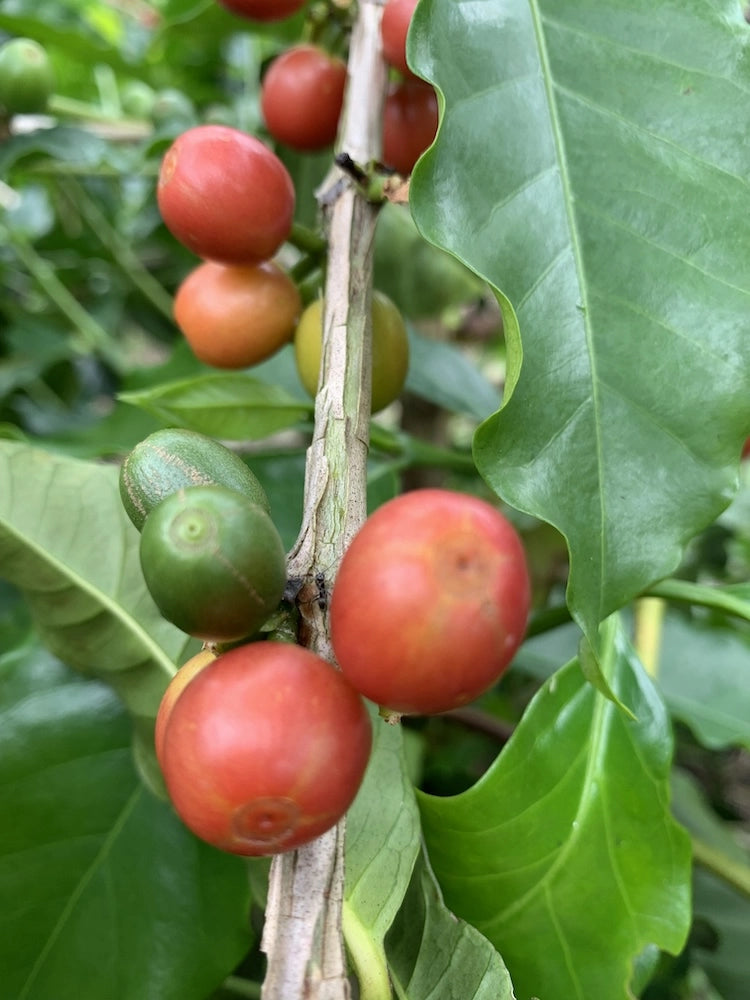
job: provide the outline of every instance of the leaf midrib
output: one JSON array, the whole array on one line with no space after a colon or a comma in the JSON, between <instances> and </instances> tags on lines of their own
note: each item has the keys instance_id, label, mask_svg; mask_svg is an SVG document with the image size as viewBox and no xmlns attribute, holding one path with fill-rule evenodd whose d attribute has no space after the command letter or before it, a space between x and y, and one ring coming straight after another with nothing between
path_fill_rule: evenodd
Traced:
<instances>
[{"instance_id":1,"label":"leaf midrib","mask_svg":"<svg viewBox=\"0 0 750 1000\"><path fill-rule=\"evenodd\" d=\"M564 141L556 103L550 61L543 28L544 18L536 0L530 6L531 16L539 54L542 74L561 183L571 245L581 295L582 317L591 370L591 400L594 412L598 412L597 368L593 342L593 336L586 302L587 298L584 266L578 229L572 209L572 186L568 172ZM605 566L605 534L603 527L606 520L604 490L599 488L599 566ZM601 486L603 463L602 437L598 421L593 420L596 449L597 481ZM600 573L597 616L601 621L601 609L604 603L604 581Z\"/></svg>"},{"instance_id":2,"label":"leaf midrib","mask_svg":"<svg viewBox=\"0 0 750 1000\"><path fill-rule=\"evenodd\" d=\"M571 832L558 853L554 861L537 882L496 915L496 919L505 922L537 896L547 890L555 875L568 859L573 851L585 828L584 819L591 806L593 799L590 791L594 784L593 778L596 774L605 772L604 759L607 745L606 734L611 713L615 708L614 704L593 688L591 692L594 702L591 726L589 732L587 763L581 783L581 792L574 818L571 824Z\"/></svg>"},{"instance_id":3,"label":"leaf midrib","mask_svg":"<svg viewBox=\"0 0 750 1000\"><path fill-rule=\"evenodd\" d=\"M103 591L95 589L85 578L74 572L72 568L35 543L9 526L7 522L0 521L0 530L15 540L21 548L29 550L41 561L47 563L63 580L67 580L67 587L84 592L93 603L101 607L116 619L123 627L137 638L152 659L171 670L174 665L164 651L134 617L125 612L125 608ZM22 586L24 593L44 596L50 592L43 589L36 590L32 587ZM122 564L118 578L122 580Z\"/></svg>"},{"instance_id":4,"label":"leaf midrib","mask_svg":"<svg viewBox=\"0 0 750 1000\"><path fill-rule=\"evenodd\" d=\"M37 958L19 995L17 1000L26 1000L48 956L64 929L66 922L102 863L106 858L115 842L143 795L143 789L138 785L125 803L117 820L102 842L100 849L80 877L76 886L62 910Z\"/></svg>"}]
</instances>

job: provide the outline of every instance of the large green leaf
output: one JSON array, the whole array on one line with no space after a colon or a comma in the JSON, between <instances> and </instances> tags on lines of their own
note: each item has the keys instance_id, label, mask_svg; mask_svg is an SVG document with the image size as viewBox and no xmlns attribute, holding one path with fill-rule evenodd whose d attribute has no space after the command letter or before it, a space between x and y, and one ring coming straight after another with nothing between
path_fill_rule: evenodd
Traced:
<instances>
[{"instance_id":1,"label":"large green leaf","mask_svg":"<svg viewBox=\"0 0 750 1000\"><path fill-rule=\"evenodd\" d=\"M51 129L41 129L25 134L17 135L5 141L0 149L0 169L5 175L18 161L28 158L37 158L48 157L56 161L73 162L93 169L103 164L121 167L125 166L126 162L123 153L100 137L84 129L73 126L59 126Z\"/></svg>"},{"instance_id":2,"label":"large green leaf","mask_svg":"<svg viewBox=\"0 0 750 1000\"><path fill-rule=\"evenodd\" d=\"M672 748L669 721L662 702L630 650L616 621L604 623L603 656L607 678L615 693L636 712L634 721L586 682L575 660L557 672L540 690L495 764L473 788L449 799L419 795L427 850L449 907L480 930L494 944L506 962L520 998L548 996L560 1000L627 1000L633 960L650 943L675 953L683 946L690 920L689 840L670 815L668 782Z\"/></svg>"},{"instance_id":3,"label":"large green leaf","mask_svg":"<svg viewBox=\"0 0 750 1000\"><path fill-rule=\"evenodd\" d=\"M680 720L690 727L697 738L709 749L721 749L732 746L750 747L750 643L746 634L726 624L714 623L668 609L659 630L657 684L672 717ZM549 677L561 662L575 655L580 633L574 624L567 625L533 637L525 642L514 663L514 668L524 670L541 679ZM718 598L744 595L743 587L699 588L692 586L692 592L714 593Z\"/></svg>"},{"instance_id":4,"label":"large green leaf","mask_svg":"<svg viewBox=\"0 0 750 1000\"><path fill-rule=\"evenodd\" d=\"M386 942L392 979L398 1000L511 1000L515 1000L509 974L500 956L492 946L474 927L455 917L444 904L438 885L421 854L416 864L405 900Z\"/></svg>"},{"instance_id":5,"label":"large green leaf","mask_svg":"<svg viewBox=\"0 0 750 1000\"><path fill-rule=\"evenodd\" d=\"M20 1000L203 1000L234 968L249 946L247 879L242 861L199 842L176 818L170 807L144 790L133 768L128 718L115 695L103 683L78 677L33 642L0 657L0 899L0 940L1 996Z\"/></svg>"},{"instance_id":6,"label":"large green leaf","mask_svg":"<svg viewBox=\"0 0 750 1000\"><path fill-rule=\"evenodd\" d=\"M436 144L415 168L410 199L418 225L429 239L448 249L502 291L510 363L505 406L479 428L475 442L477 465L504 500L557 526L569 542L571 562L568 598L575 617L592 639L599 621L677 565L686 541L726 506L735 487L740 446L750 424L750 200L746 154L750 120L750 30L737 0L663 0L422 0L409 36L411 63L444 94L444 112Z\"/></svg>"},{"instance_id":7,"label":"large green leaf","mask_svg":"<svg viewBox=\"0 0 750 1000\"><path fill-rule=\"evenodd\" d=\"M163 619L146 589L139 563L139 535L126 516L119 497L117 466L57 456L21 442L0 441L0 575L23 592L45 645L74 669L106 679L119 693L144 733L149 733L163 692L179 661L187 656L187 636Z\"/></svg>"}]
</instances>

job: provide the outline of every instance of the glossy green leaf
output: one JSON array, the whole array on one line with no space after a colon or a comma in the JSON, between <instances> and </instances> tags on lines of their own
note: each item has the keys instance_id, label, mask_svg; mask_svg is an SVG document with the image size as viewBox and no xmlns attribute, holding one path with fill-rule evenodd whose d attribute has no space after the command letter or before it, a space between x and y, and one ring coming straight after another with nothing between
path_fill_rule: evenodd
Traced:
<instances>
[{"instance_id":1,"label":"glossy green leaf","mask_svg":"<svg viewBox=\"0 0 750 1000\"><path fill-rule=\"evenodd\" d=\"M347 816L346 868L343 925L346 944L364 997L382 997L387 988L388 978L383 942L406 893L419 848L419 817L413 788L406 772L400 727L387 724L373 709L374 738L373 751L363 784Z\"/></svg>"},{"instance_id":2,"label":"glossy green leaf","mask_svg":"<svg viewBox=\"0 0 750 1000\"><path fill-rule=\"evenodd\" d=\"M59 456L35 447L14 442L0 441L0 575L22 591L44 644L74 669L106 679L117 691L145 732L150 732L162 694L178 662L187 657L187 637L161 617L144 584L139 561L139 536L122 508L118 486L118 467Z\"/></svg>"},{"instance_id":3,"label":"glossy green leaf","mask_svg":"<svg viewBox=\"0 0 750 1000\"><path fill-rule=\"evenodd\" d=\"M479 929L502 954L519 996L626 1000L634 960L649 943L675 953L682 948L690 922L689 840L670 814L668 783L672 749L669 721L662 702L628 646L616 620L604 625L603 648L607 679L618 697L636 713L634 722L585 681L576 660L555 673L538 692L495 764L475 786L454 798L419 796L426 846L448 906Z\"/></svg>"},{"instance_id":4,"label":"glossy green leaf","mask_svg":"<svg viewBox=\"0 0 750 1000\"><path fill-rule=\"evenodd\" d=\"M727 624L710 624L706 621L668 610L660 626L657 684L671 716L687 724L706 748L715 749L737 746L750 748L750 646L747 636ZM513 665L543 679L549 677L561 662L575 654L580 633L575 625L570 624L526 640ZM744 588L710 588L714 593L738 595Z\"/></svg>"},{"instance_id":5,"label":"glossy green leaf","mask_svg":"<svg viewBox=\"0 0 750 1000\"><path fill-rule=\"evenodd\" d=\"M410 199L417 223L429 239L451 251L503 292L509 365L505 406L476 433L475 450L479 469L505 501L559 527L572 554L568 598L575 617L593 640L598 622L678 564L686 541L727 506L735 487L740 446L750 424L750 193L747 181L747 136L750 131L750 29L736 0L687 0L679 4L580 0L425 0L418 6L409 40L412 63L444 96L444 113L436 143L413 172Z\"/></svg>"},{"instance_id":6,"label":"glossy green leaf","mask_svg":"<svg viewBox=\"0 0 750 1000\"><path fill-rule=\"evenodd\" d=\"M293 344L289 343L283 347L269 358L252 368L252 375L262 381L272 384L281 388L303 405L310 406L310 395L302 385L297 368Z\"/></svg>"},{"instance_id":7,"label":"glossy green leaf","mask_svg":"<svg viewBox=\"0 0 750 1000\"><path fill-rule=\"evenodd\" d=\"M119 701L105 684L77 676L33 643L0 657L0 781L3 805L0 811L0 953L1 995L11 1000L202 1000L232 971L247 949L249 897L244 866L240 860L203 845L182 826L169 806L150 795L139 782L133 767L128 719Z\"/></svg>"},{"instance_id":8,"label":"glossy green leaf","mask_svg":"<svg viewBox=\"0 0 750 1000\"><path fill-rule=\"evenodd\" d=\"M439 888L422 855L419 856L404 903L388 936L386 944L392 980L398 1000L515 1000L510 976L499 954L476 929L450 912L444 904Z\"/></svg>"},{"instance_id":9,"label":"glossy green leaf","mask_svg":"<svg viewBox=\"0 0 750 1000\"><path fill-rule=\"evenodd\" d=\"M292 426L311 416L313 407L279 387L241 373L217 373L168 383L148 389L121 393L119 397L122 401L142 407L165 421L224 440L256 440Z\"/></svg>"}]
</instances>

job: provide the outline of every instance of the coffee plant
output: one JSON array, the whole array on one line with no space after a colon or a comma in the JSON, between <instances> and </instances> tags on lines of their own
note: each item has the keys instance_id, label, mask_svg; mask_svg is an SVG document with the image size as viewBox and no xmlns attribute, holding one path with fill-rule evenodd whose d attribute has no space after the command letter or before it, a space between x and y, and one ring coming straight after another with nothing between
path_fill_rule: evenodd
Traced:
<instances>
[{"instance_id":1,"label":"coffee plant","mask_svg":"<svg viewBox=\"0 0 750 1000\"><path fill-rule=\"evenodd\" d=\"M741 0L192 0L7 0L0 10L0 783L0 1000L746 1000L750 968L750 201L746 150L750 124L750 14Z\"/></svg>"}]
</instances>

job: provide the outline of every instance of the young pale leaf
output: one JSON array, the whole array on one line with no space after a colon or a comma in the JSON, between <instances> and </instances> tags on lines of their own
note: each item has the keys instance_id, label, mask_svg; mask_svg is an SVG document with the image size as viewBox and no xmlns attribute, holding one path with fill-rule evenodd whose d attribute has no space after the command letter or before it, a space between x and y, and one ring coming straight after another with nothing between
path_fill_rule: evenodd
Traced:
<instances>
[{"instance_id":1,"label":"young pale leaf","mask_svg":"<svg viewBox=\"0 0 750 1000\"><path fill-rule=\"evenodd\" d=\"M690 923L690 848L688 838L670 815L668 786L673 742L665 708L613 619L604 628L603 648L607 679L616 695L635 712L634 721L585 681L576 660L557 672L540 690L495 764L475 786L454 798L419 797L427 850L449 907L480 930L502 953L520 996L627 999L633 961L649 943L676 954L682 948Z\"/></svg>"},{"instance_id":2,"label":"young pale leaf","mask_svg":"<svg viewBox=\"0 0 750 1000\"><path fill-rule=\"evenodd\" d=\"M375 715L373 751L363 784L347 816L347 844L343 928L349 954L356 971L363 997L383 995L377 989L388 990L388 975L383 942L406 893L419 848L419 817L412 785L406 772L401 729L388 724Z\"/></svg>"},{"instance_id":3,"label":"young pale leaf","mask_svg":"<svg viewBox=\"0 0 750 1000\"><path fill-rule=\"evenodd\" d=\"M506 319L517 318L523 347L509 337L509 378L504 407L479 428L475 441L476 460L483 475L507 502L557 526L567 539L571 557L568 597L571 609L593 643L598 622L678 564L686 541L726 507L736 486L738 458L750 421L750 188L747 182L747 136L750 131L750 29L736 0L612 3L581 0L427 0L418 6L409 38L411 63L444 95L444 111L436 144L415 168L410 201L420 229L435 243L450 250L507 296Z\"/></svg>"},{"instance_id":4,"label":"young pale leaf","mask_svg":"<svg viewBox=\"0 0 750 1000\"><path fill-rule=\"evenodd\" d=\"M249 897L242 861L205 846L183 827L169 806L145 792L133 768L128 719L118 699L104 684L76 676L34 644L0 657L0 779L4 803L0 815L0 954L3 996L20 1000L203 1000L232 971L247 949Z\"/></svg>"},{"instance_id":5,"label":"young pale leaf","mask_svg":"<svg viewBox=\"0 0 750 1000\"><path fill-rule=\"evenodd\" d=\"M118 399L145 409L167 422L225 440L255 440L295 425L312 414L312 403L306 402L279 387L241 373L214 373L170 382L148 389L121 393Z\"/></svg>"},{"instance_id":6,"label":"young pale leaf","mask_svg":"<svg viewBox=\"0 0 750 1000\"><path fill-rule=\"evenodd\" d=\"M399 1000L501 1000L515 1000L510 976L500 956L490 943L472 926L454 916L445 906L438 886L424 858L419 855L404 903L386 941L391 977Z\"/></svg>"},{"instance_id":7,"label":"young pale leaf","mask_svg":"<svg viewBox=\"0 0 750 1000\"><path fill-rule=\"evenodd\" d=\"M64 457L21 443L0 440L0 576L22 590L44 644L73 668L107 680L121 695L134 718L152 726L162 694L180 659L186 656L187 636L162 618L146 589L139 563L139 536L123 509L119 494L117 467Z\"/></svg>"}]
</instances>

